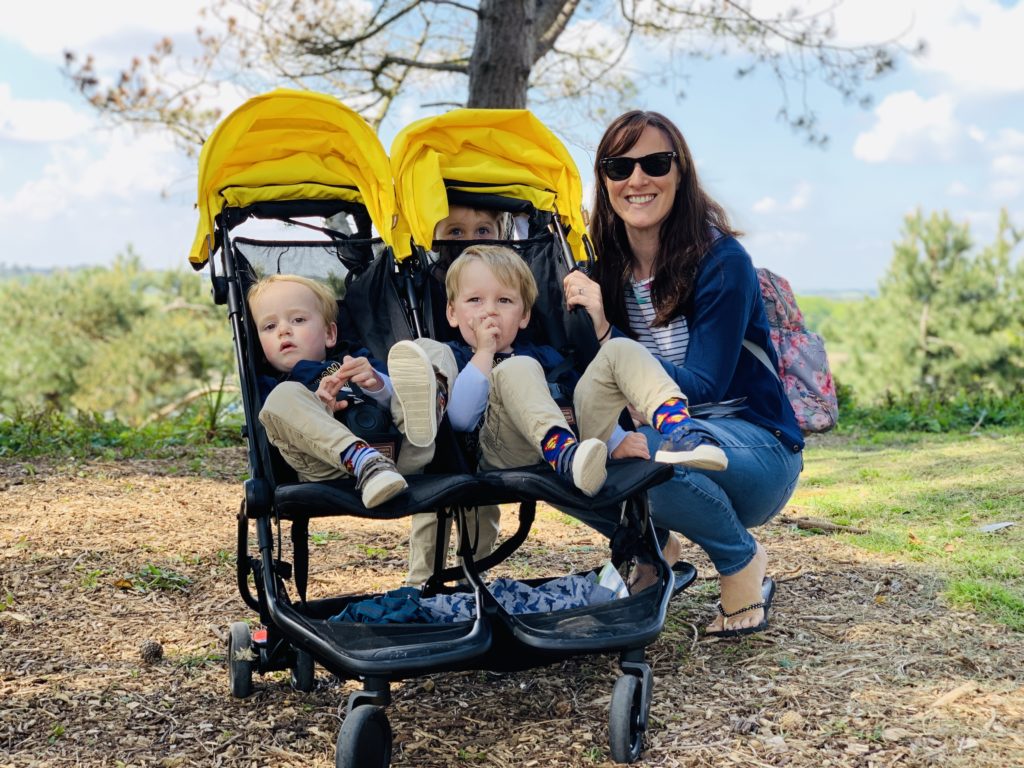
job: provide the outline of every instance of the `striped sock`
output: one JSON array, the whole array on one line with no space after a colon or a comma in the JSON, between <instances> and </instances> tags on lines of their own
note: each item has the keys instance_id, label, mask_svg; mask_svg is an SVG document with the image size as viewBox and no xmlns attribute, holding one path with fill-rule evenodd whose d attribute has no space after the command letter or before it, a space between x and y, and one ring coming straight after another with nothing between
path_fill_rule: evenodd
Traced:
<instances>
[{"instance_id":1,"label":"striped sock","mask_svg":"<svg viewBox=\"0 0 1024 768\"><path fill-rule=\"evenodd\" d=\"M544 460L557 472L564 474L570 471L573 456L578 445L576 438L571 431L561 427L552 427L545 436L541 446Z\"/></svg>"},{"instance_id":2,"label":"striped sock","mask_svg":"<svg viewBox=\"0 0 1024 768\"><path fill-rule=\"evenodd\" d=\"M659 433L665 435L669 434L680 424L690 418L686 402L683 398L673 397L666 401L654 411L652 419L652 424Z\"/></svg>"},{"instance_id":3,"label":"striped sock","mask_svg":"<svg viewBox=\"0 0 1024 768\"><path fill-rule=\"evenodd\" d=\"M358 477L366 460L378 454L378 451L365 443L358 440L341 453L341 461L344 468L352 475Z\"/></svg>"}]
</instances>

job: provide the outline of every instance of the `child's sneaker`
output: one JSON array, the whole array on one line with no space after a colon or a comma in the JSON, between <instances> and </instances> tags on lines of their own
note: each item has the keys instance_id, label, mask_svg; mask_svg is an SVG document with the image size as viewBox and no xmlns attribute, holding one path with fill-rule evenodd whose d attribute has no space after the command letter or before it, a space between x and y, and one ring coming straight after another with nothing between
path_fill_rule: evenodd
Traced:
<instances>
[{"instance_id":1,"label":"child's sneaker","mask_svg":"<svg viewBox=\"0 0 1024 768\"><path fill-rule=\"evenodd\" d=\"M707 436L691 430L688 425L683 424L670 433L662 443L655 456L655 461L720 472L728 467L728 459L724 452L714 440Z\"/></svg>"},{"instance_id":2,"label":"child's sneaker","mask_svg":"<svg viewBox=\"0 0 1024 768\"><path fill-rule=\"evenodd\" d=\"M388 355L388 369L397 402L403 414L405 435L411 444L420 447L430 446L436 437L439 421L444 411L446 396L444 392L439 393L438 376L426 352L418 345L411 341L404 340L392 345Z\"/></svg>"},{"instance_id":3,"label":"child's sneaker","mask_svg":"<svg viewBox=\"0 0 1024 768\"><path fill-rule=\"evenodd\" d=\"M408 485L405 479L398 471L394 463L381 453L366 459L357 477L356 489L361 491L362 504L368 509L375 507L391 499L406 489Z\"/></svg>"},{"instance_id":4,"label":"child's sneaker","mask_svg":"<svg viewBox=\"0 0 1024 768\"><path fill-rule=\"evenodd\" d=\"M575 445L569 469L569 473L572 484L585 495L593 497L602 489L607 477L607 445L602 441L596 438L590 438Z\"/></svg>"}]
</instances>

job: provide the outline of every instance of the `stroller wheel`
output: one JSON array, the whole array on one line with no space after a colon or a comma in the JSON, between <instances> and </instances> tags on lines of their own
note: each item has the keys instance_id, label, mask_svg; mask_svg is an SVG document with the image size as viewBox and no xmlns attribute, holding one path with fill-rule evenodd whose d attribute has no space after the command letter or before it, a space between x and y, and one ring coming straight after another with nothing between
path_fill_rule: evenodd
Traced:
<instances>
[{"instance_id":1,"label":"stroller wheel","mask_svg":"<svg viewBox=\"0 0 1024 768\"><path fill-rule=\"evenodd\" d=\"M313 658L309 653L297 648L294 666L291 671L291 684L294 689L301 692L310 692L314 688L315 682L315 670Z\"/></svg>"},{"instance_id":2,"label":"stroller wheel","mask_svg":"<svg viewBox=\"0 0 1024 768\"><path fill-rule=\"evenodd\" d=\"M365 704L348 711L337 739L336 758L336 768L389 768L392 749L392 731L383 707Z\"/></svg>"},{"instance_id":3,"label":"stroller wheel","mask_svg":"<svg viewBox=\"0 0 1024 768\"><path fill-rule=\"evenodd\" d=\"M618 763L632 763L638 759L642 750L644 733L640 726L644 699L639 678L630 674L624 674L618 678L614 686L612 695L609 720L609 732L611 755L613 760Z\"/></svg>"},{"instance_id":4,"label":"stroller wheel","mask_svg":"<svg viewBox=\"0 0 1024 768\"><path fill-rule=\"evenodd\" d=\"M250 627L244 622L233 622L230 627L228 642L227 659L228 675L231 693L234 698L245 698L252 692L253 663L255 658Z\"/></svg>"}]
</instances>

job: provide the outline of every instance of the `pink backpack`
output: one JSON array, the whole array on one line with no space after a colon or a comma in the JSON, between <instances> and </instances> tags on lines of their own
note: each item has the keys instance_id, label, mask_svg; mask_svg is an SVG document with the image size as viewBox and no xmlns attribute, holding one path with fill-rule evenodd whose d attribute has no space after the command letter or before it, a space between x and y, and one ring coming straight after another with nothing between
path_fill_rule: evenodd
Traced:
<instances>
[{"instance_id":1,"label":"pink backpack","mask_svg":"<svg viewBox=\"0 0 1024 768\"><path fill-rule=\"evenodd\" d=\"M804 433L818 433L827 431L836 425L838 417L838 405L835 387L822 337L808 330L787 280L765 268L757 268L757 273L771 333L771 340L776 351L779 363L778 369L773 366L766 352L751 342L744 340L743 344L780 379L793 408L799 425Z\"/></svg>"}]
</instances>

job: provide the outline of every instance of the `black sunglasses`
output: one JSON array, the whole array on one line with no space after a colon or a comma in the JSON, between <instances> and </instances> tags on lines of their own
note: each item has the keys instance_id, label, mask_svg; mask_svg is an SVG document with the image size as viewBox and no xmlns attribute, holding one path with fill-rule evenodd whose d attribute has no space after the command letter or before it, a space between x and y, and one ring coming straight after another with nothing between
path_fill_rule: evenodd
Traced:
<instances>
[{"instance_id":1,"label":"black sunglasses","mask_svg":"<svg viewBox=\"0 0 1024 768\"><path fill-rule=\"evenodd\" d=\"M652 177L660 177L668 174L671 169L673 160L679 156L675 150L650 154L639 158L621 156L604 158L599 162L607 178L614 181L621 181L627 179L633 174L635 167L638 163L645 174Z\"/></svg>"}]
</instances>

